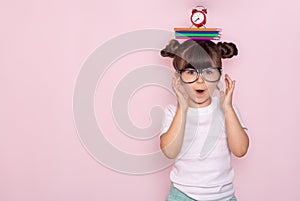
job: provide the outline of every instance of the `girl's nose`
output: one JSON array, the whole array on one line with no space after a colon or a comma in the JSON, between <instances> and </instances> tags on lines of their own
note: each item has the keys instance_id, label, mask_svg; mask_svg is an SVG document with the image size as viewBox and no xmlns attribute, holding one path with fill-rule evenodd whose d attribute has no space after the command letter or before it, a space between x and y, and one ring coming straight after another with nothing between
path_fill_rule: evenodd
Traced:
<instances>
[{"instance_id":1,"label":"girl's nose","mask_svg":"<svg viewBox=\"0 0 300 201\"><path fill-rule=\"evenodd\" d=\"M200 76L199 74L198 80L197 78L197 82L203 83L204 81L201 74Z\"/></svg>"}]
</instances>

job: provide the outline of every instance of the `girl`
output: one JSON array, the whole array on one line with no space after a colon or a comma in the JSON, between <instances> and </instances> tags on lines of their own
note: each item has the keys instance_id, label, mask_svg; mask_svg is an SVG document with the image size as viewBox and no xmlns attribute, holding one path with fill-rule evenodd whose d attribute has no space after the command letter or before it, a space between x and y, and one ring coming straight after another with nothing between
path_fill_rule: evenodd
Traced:
<instances>
[{"instance_id":1,"label":"girl","mask_svg":"<svg viewBox=\"0 0 300 201\"><path fill-rule=\"evenodd\" d=\"M246 154L249 144L249 140L246 132L246 128L237 110L232 103L232 98L235 84L226 73L225 78L226 90L218 92L216 96L211 95L219 89L218 84L221 77L222 67L221 58L230 58L237 55L237 50L236 45L232 43L220 42L216 44L211 41L191 40L187 40L181 44L176 40L171 40L169 44L161 52L162 57L169 57L173 58L173 65L176 71L173 80L172 86L177 98L178 106L170 105L165 109L165 115L160 137L160 145L163 152L169 159L176 159L170 174L171 184L170 191L166 201L231 201L235 200L233 184L233 171L230 160L230 152L239 158Z\"/></svg>"}]
</instances>

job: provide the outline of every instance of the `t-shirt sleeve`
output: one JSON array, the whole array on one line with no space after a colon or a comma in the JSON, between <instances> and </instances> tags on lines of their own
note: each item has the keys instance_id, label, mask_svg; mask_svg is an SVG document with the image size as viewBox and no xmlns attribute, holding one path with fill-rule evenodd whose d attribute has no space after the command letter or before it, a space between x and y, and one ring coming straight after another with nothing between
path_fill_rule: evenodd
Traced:
<instances>
[{"instance_id":1,"label":"t-shirt sleeve","mask_svg":"<svg viewBox=\"0 0 300 201\"><path fill-rule=\"evenodd\" d=\"M166 132L169 128L172 122L176 112L176 106L172 105L168 105L164 110L164 114L161 126L160 135L160 136Z\"/></svg>"},{"instance_id":2,"label":"t-shirt sleeve","mask_svg":"<svg viewBox=\"0 0 300 201\"><path fill-rule=\"evenodd\" d=\"M242 127L245 131L248 131L248 129L244 122L238 109L234 104L233 106L234 110L237 116Z\"/></svg>"}]
</instances>

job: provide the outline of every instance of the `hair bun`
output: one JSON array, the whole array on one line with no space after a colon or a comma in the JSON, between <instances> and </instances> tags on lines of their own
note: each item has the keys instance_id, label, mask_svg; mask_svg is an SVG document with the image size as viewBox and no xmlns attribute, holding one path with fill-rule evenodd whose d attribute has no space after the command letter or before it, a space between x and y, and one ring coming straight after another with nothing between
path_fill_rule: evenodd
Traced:
<instances>
[{"instance_id":1,"label":"hair bun","mask_svg":"<svg viewBox=\"0 0 300 201\"><path fill-rule=\"evenodd\" d=\"M176 56L176 52L178 48L180 45L180 44L177 40L173 39L169 42L169 44L164 48L166 49L161 50L161 56L165 57L169 57L174 58Z\"/></svg>"},{"instance_id":2,"label":"hair bun","mask_svg":"<svg viewBox=\"0 0 300 201\"><path fill-rule=\"evenodd\" d=\"M235 44L230 42L231 43L223 42L218 42L217 45L218 48L221 56L221 58L230 58L237 55L238 54L238 50Z\"/></svg>"}]
</instances>

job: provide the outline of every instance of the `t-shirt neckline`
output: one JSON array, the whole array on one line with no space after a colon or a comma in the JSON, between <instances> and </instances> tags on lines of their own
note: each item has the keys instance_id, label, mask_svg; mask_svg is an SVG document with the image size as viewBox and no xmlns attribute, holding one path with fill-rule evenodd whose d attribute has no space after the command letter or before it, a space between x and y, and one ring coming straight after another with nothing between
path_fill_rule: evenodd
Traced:
<instances>
[{"instance_id":1,"label":"t-shirt neckline","mask_svg":"<svg viewBox=\"0 0 300 201\"><path fill-rule=\"evenodd\" d=\"M203 113L212 112L216 107L217 103L217 99L216 97L212 97L212 101L211 102L208 106L196 108L197 107L189 107L188 110L189 112L196 113Z\"/></svg>"}]
</instances>

